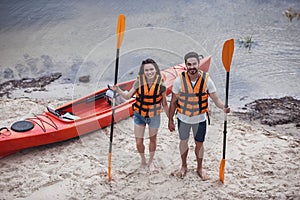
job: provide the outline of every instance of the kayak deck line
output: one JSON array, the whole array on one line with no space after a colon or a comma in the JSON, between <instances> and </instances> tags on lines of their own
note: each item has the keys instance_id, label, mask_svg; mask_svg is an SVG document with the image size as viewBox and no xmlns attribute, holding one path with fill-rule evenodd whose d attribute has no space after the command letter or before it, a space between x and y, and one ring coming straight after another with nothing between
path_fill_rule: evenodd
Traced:
<instances>
[{"instance_id":1,"label":"kayak deck line","mask_svg":"<svg viewBox=\"0 0 300 200\"><path fill-rule=\"evenodd\" d=\"M45 132L46 132L46 129L44 123L45 123L51 126L57 130L58 130L58 128L54 121L49 117L47 115L41 114L37 114L39 115L34 114L35 117L25 119L28 120L36 124ZM45 118L49 120L49 122L44 119L42 118ZM38 123L39 122L41 123Z\"/></svg>"}]
</instances>

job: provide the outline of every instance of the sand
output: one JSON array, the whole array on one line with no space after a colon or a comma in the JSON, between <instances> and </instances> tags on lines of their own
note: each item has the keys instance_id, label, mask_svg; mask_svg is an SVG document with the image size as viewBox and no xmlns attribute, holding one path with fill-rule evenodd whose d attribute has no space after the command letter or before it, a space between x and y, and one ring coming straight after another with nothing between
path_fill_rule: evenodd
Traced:
<instances>
[{"instance_id":1,"label":"sand","mask_svg":"<svg viewBox=\"0 0 300 200\"><path fill-rule=\"evenodd\" d=\"M133 119L129 118L116 124L114 134L112 164L112 182L107 182L107 158L110 128L106 128L86 135L82 137L62 142L24 150L0 160L1 175L0 184L1 195L0 199L134 199L299 199L300 189L300 172L299 168L300 160L300 140L290 134L298 131L294 124L274 127L259 124L255 121L247 121L240 119L232 112L228 117L228 129L225 174L225 181L223 185L219 180L219 164L222 157L223 114L212 106L211 125L209 125L205 144L204 168L210 179L203 182L196 174L196 163L193 151L195 146L190 138L190 152L188 156L188 173L183 179L172 176L171 173L179 169L181 163L178 146L179 139L177 131L172 133L167 128L167 116L162 113L162 124L159 132L155 162L159 172L151 172L146 169L139 168L139 156L136 151L133 133ZM21 119L32 116L32 113L41 113L47 104L58 105L63 101L49 101L25 98L16 99L0 99L2 124L8 124ZM149 142L146 136L145 145L148 146ZM146 156L149 157L149 153L146 149Z\"/></svg>"},{"instance_id":2,"label":"sand","mask_svg":"<svg viewBox=\"0 0 300 200\"><path fill-rule=\"evenodd\" d=\"M182 62L182 57L187 51L194 50L206 56L212 55L213 61L209 72L216 84L220 96L225 85L223 68L220 59L223 42L230 37L237 39L252 35L254 41L251 53L237 44L232 69L232 75L230 104L248 102L265 95L279 97L287 95L299 96L299 87L294 82L298 81L299 45L299 23L295 19L292 24L282 13L289 7L299 7L296 1L279 1L268 3L260 1L230 1L226 3L222 1L204 1L200 4L193 1L154 1L150 7L143 1L127 2L123 4L116 1L74 1L70 2L58 1L49 2L41 1L8 1L1 4L0 59L0 71L1 83L10 79L34 78L56 72L62 72L62 78L47 86L45 91L21 90L11 91L10 98L0 97L0 127L7 126L16 121L27 118L44 111L47 105L56 106L101 88L97 84L100 79L106 83L113 83L113 78L105 79L115 64L115 38L116 18L121 12L126 15L126 32L121 52L120 78L129 79L132 71L136 72L142 59L151 55L161 66L168 66ZM232 112L228 117L228 130L225 175L225 184L219 181L219 166L222 155L223 114L212 106L211 123L208 129L205 145L204 169L211 179L202 182L195 172L196 166L193 142L190 138L190 152L188 158L188 173L182 180L170 174L179 169L181 161L178 146L179 140L177 131L172 133L168 131L166 114L162 114L162 124L158 137L155 164L159 169L158 174L139 168L139 157L135 145L132 117L115 125L112 162L112 182L107 182L107 158L110 128L99 130L82 137L58 143L27 149L4 158L0 159L0 199L10 200L15 199L81 199L253 199L300 199L300 150L299 131L294 124L275 126L262 125L255 121L244 120ZM90 83L78 84L78 76L91 75ZM14 77L3 78L7 69L13 70ZM281 80L281 87L273 87L276 80ZM147 147L150 141L146 139L145 143ZM284 71L281 66L288 66ZM149 153L147 149L146 154L148 159Z\"/></svg>"}]
</instances>

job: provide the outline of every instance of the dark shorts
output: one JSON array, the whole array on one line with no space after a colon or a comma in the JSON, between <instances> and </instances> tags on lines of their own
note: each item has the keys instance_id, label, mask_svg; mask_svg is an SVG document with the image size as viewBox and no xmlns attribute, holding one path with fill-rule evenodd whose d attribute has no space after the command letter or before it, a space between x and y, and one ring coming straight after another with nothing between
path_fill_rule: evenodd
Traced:
<instances>
[{"instance_id":1,"label":"dark shorts","mask_svg":"<svg viewBox=\"0 0 300 200\"><path fill-rule=\"evenodd\" d=\"M189 139L190 132L191 128L192 128L195 141L199 142L203 142L205 141L206 129L206 121L201 122L196 124L190 124L183 122L179 119L178 120L178 128L179 136L180 140L185 140Z\"/></svg>"},{"instance_id":2,"label":"dark shorts","mask_svg":"<svg viewBox=\"0 0 300 200\"><path fill-rule=\"evenodd\" d=\"M158 129L160 126L160 114L152 117L150 118L146 118L140 115L139 113L135 112L134 113L134 123L137 125L141 126L145 126L147 123L150 129L151 128Z\"/></svg>"}]
</instances>

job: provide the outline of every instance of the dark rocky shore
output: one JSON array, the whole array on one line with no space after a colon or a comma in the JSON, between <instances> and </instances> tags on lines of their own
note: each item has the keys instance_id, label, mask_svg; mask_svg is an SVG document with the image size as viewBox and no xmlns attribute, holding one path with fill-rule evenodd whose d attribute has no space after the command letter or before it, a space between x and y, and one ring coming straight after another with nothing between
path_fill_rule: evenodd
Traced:
<instances>
[{"instance_id":1,"label":"dark rocky shore","mask_svg":"<svg viewBox=\"0 0 300 200\"><path fill-rule=\"evenodd\" d=\"M0 84L0 97L6 96L9 97L10 92L15 89L20 89L20 88L24 89L28 88L32 88L32 90L33 91L46 91L45 86L50 84L52 82L60 78L63 75L60 73L52 73L54 74L46 75L36 79L34 78L23 78L20 80L11 80L4 82ZM27 92L30 93L31 91L31 90L26 90L23 92Z\"/></svg>"},{"instance_id":2,"label":"dark rocky shore","mask_svg":"<svg viewBox=\"0 0 300 200\"><path fill-rule=\"evenodd\" d=\"M290 124L295 124L297 128L300 128L300 100L294 98L289 96L280 98L260 99L256 100L253 102L246 104L243 109L247 112L236 112L234 113L244 119L254 120L258 120L262 124L273 126L277 125Z\"/></svg>"}]
</instances>

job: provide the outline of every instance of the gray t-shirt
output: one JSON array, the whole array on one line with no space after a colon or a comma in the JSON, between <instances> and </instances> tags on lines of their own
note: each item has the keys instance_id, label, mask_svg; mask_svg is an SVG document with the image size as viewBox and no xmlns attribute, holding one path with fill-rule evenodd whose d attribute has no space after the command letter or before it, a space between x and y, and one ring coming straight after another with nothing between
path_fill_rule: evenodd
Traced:
<instances>
[{"instance_id":1,"label":"gray t-shirt","mask_svg":"<svg viewBox=\"0 0 300 200\"><path fill-rule=\"evenodd\" d=\"M189 124L194 124L205 121L206 119L206 113L194 116L190 116L192 117L179 113L177 113L177 117L182 121ZM180 76L178 76L175 80L173 84L172 91L177 96L181 90L182 89L181 84ZM216 88L214 83L209 76L207 82L206 86L206 90L208 93L212 93L216 92ZM193 86L195 83L196 82L192 82Z\"/></svg>"}]
</instances>

